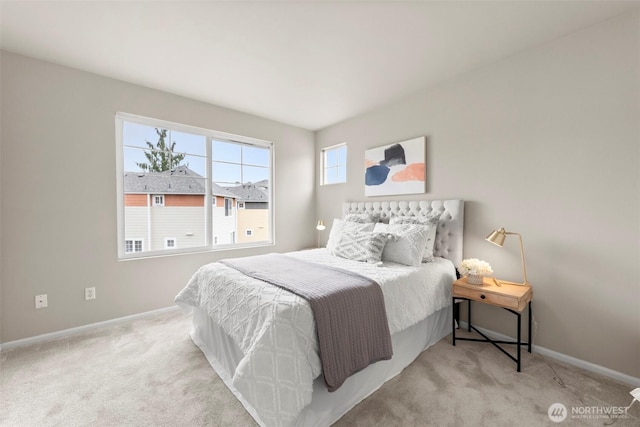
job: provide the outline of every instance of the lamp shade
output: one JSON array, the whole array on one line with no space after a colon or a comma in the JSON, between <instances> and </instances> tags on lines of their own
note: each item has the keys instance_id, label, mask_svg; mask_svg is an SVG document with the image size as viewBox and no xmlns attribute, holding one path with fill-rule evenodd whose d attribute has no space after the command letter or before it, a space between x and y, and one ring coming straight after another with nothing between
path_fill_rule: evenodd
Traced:
<instances>
[{"instance_id":1,"label":"lamp shade","mask_svg":"<svg viewBox=\"0 0 640 427\"><path fill-rule=\"evenodd\" d=\"M522 237L519 233L511 232L507 232L503 227L490 233L486 238L487 241L496 245L503 248L504 241L507 235L517 235L519 239L522 265L524 280L523 285L528 283L525 260L523 243L522 241Z\"/></svg>"},{"instance_id":2,"label":"lamp shade","mask_svg":"<svg viewBox=\"0 0 640 427\"><path fill-rule=\"evenodd\" d=\"M320 220L317 222L316 229L319 231L325 230L326 228L326 227L323 220Z\"/></svg>"},{"instance_id":3,"label":"lamp shade","mask_svg":"<svg viewBox=\"0 0 640 427\"><path fill-rule=\"evenodd\" d=\"M487 241L501 247L503 246L506 235L506 232L504 228L500 228L499 230L495 230L490 233L486 238Z\"/></svg>"}]
</instances>

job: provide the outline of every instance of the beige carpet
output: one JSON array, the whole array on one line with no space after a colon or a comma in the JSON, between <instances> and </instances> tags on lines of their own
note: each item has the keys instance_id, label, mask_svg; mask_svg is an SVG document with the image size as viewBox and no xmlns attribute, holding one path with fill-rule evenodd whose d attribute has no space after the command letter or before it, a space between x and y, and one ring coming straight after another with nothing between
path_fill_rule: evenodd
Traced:
<instances>
[{"instance_id":1,"label":"beige carpet","mask_svg":"<svg viewBox=\"0 0 640 427\"><path fill-rule=\"evenodd\" d=\"M190 319L179 312L175 311L102 329L52 342L3 351L0 355L0 426L252 426L256 424L210 367L201 353L189 339ZM572 408L596 408L590 411L626 406L631 403L631 387L535 354L525 353L522 373L516 373L514 364L489 344L461 342L454 348L446 338L422 354L414 363L339 420L335 426L502 426L589 425L640 426L640 403L636 403L628 410L629 418L610 418L605 415L577 418L571 417ZM563 403L569 410L569 417L558 425L546 415L550 404Z\"/></svg>"}]
</instances>

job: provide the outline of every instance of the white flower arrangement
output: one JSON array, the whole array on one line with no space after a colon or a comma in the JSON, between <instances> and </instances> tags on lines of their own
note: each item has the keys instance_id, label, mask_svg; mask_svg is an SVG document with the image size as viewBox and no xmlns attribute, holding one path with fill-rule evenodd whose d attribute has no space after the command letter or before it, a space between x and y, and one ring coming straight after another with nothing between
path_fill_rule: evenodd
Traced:
<instances>
[{"instance_id":1,"label":"white flower arrangement","mask_svg":"<svg viewBox=\"0 0 640 427\"><path fill-rule=\"evenodd\" d=\"M458 269L459 273L463 276L474 275L480 275L485 276L489 275L493 273L491 266L485 261L473 258L469 259L465 259L459 264Z\"/></svg>"}]
</instances>

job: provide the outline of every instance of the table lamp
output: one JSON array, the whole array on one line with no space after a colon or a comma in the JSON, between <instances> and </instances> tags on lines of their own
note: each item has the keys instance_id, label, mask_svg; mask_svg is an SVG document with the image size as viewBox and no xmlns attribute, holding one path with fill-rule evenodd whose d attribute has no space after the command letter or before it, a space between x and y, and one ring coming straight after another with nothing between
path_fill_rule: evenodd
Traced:
<instances>
[{"instance_id":1,"label":"table lamp","mask_svg":"<svg viewBox=\"0 0 640 427\"><path fill-rule=\"evenodd\" d=\"M323 220L320 220L317 222L316 229L318 231L317 236L317 246L319 249L320 245L320 231L322 231L326 229L326 227Z\"/></svg>"},{"instance_id":2,"label":"table lamp","mask_svg":"<svg viewBox=\"0 0 640 427\"><path fill-rule=\"evenodd\" d=\"M526 271L525 259L524 254L523 244L521 235L518 233L506 231L503 227L490 233L486 238L486 240L500 247L503 247L504 241L507 235L516 235L519 237L521 254L522 267L523 271L524 281L521 285L525 285L529 283L528 282Z\"/></svg>"}]
</instances>

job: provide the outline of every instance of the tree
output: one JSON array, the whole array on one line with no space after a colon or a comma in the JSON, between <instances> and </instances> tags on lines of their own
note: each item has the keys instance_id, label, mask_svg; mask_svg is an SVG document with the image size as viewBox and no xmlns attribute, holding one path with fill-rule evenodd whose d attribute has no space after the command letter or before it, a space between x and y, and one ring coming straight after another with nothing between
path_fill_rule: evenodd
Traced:
<instances>
[{"instance_id":1,"label":"tree","mask_svg":"<svg viewBox=\"0 0 640 427\"><path fill-rule=\"evenodd\" d=\"M155 130L158 135L159 139L155 146L150 141L145 141L149 149L144 154L148 161L147 163L137 163L137 166L146 172L161 172L170 170L178 166L185 156L184 154L174 154L175 142L169 145L165 144L165 139L167 136L167 130L155 128Z\"/></svg>"}]
</instances>

